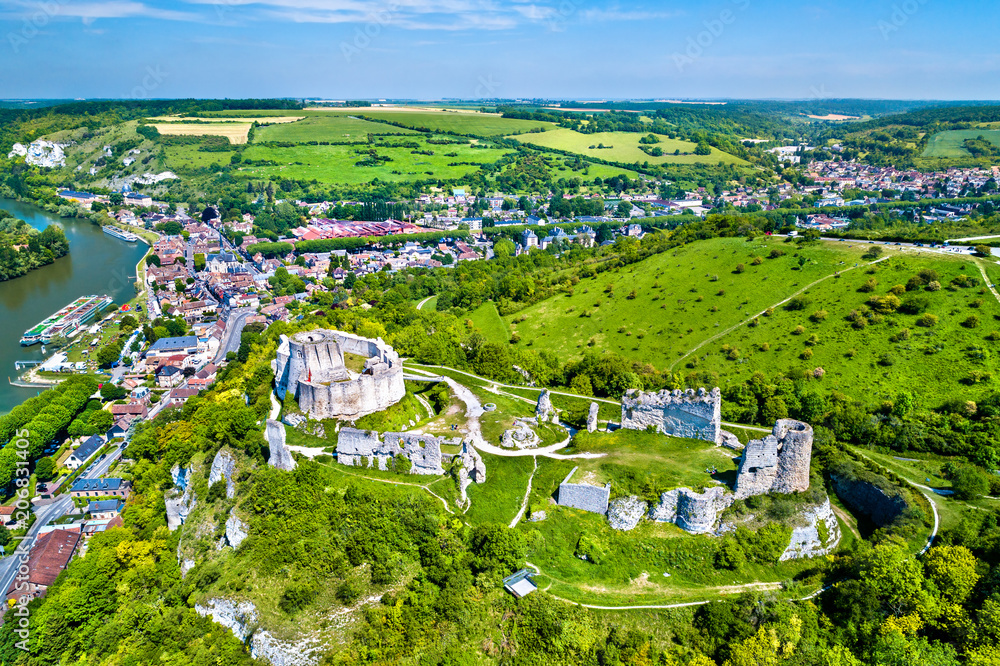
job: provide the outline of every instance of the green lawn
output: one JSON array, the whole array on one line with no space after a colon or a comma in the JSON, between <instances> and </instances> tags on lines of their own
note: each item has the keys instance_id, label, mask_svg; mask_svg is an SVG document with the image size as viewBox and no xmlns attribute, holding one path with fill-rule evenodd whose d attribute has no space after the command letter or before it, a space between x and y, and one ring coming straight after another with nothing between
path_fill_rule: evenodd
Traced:
<instances>
[{"instance_id":1,"label":"green lawn","mask_svg":"<svg viewBox=\"0 0 1000 666\"><path fill-rule=\"evenodd\" d=\"M612 482L611 497L637 495L649 501L658 501L662 492L679 487L688 487L698 491L717 485L716 480L732 486L739 457L735 452L706 441L678 438L632 430L618 430L614 432L579 433L572 443L572 450L579 452L604 453L605 457L576 460L579 467L572 481L601 485ZM716 468L719 474L713 476L705 470Z\"/></svg>"},{"instance_id":2,"label":"green lawn","mask_svg":"<svg viewBox=\"0 0 1000 666\"><path fill-rule=\"evenodd\" d=\"M747 243L744 239L722 238L695 243L618 270L582 279L570 295L560 294L507 317L520 339L519 346L550 351L566 359L582 356L587 351L612 351L664 369L700 343L745 320L820 279L859 262L863 249L853 244L814 244L805 247L768 239ZM773 248L786 253L782 258L764 259L759 267L750 264L754 256L767 257ZM743 274L734 273L738 264L745 265ZM799 267L800 256L806 263Z\"/></svg>"},{"instance_id":3,"label":"green lawn","mask_svg":"<svg viewBox=\"0 0 1000 666\"><path fill-rule=\"evenodd\" d=\"M591 134L585 134L568 129L556 129L546 132L514 137L523 143L572 152L587 156L620 163L681 164L743 164L743 160L713 148L711 155L702 156L693 154L696 147L695 143L673 139L658 134L660 143L654 145L663 150L664 155L660 157L653 157L639 149L639 140L646 135L637 133L619 132L610 132ZM601 143L606 147L602 149L598 147ZM681 154L675 155L676 150Z\"/></svg>"},{"instance_id":4,"label":"green lawn","mask_svg":"<svg viewBox=\"0 0 1000 666\"><path fill-rule=\"evenodd\" d=\"M483 484L472 484L466 491L473 504L466 515L469 521L475 524L483 523L508 524L517 514L520 509L534 465L532 457L503 457L482 453L487 471L487 481Z\"/></svg>"},{"instance_id":5,"label":"green lawn","mask_svg":"<svg viewBox=\"0 0 1000 666\"><path fill-rule=\"evenodd\" d=\"M971 158L972 156L964 146L964 141L968 139L974 139L981 136L994 145L1000 146L1000 130L992 129L969 129L967 130L950 130L938 133L931 137L922 156L936 158Z\"/></svg>"},{"instance_id":6,"label":"green lawn","mask_svg":"<svg viewBox=\"0 0 1000 666\"><path fill-rule=\"evenodd\" d=\"M363 184L377 178L383 181L399 182L432 178L448 179L461 177L479 169L481 165L493 163L510 151L490 148L479 149L468 145L429 145L421 140L422 150L433 151L433 155L414 154L413 149L396 147L374 147L378 156L392 159L377 166L356 166L368 157L369 147L337 145L322 146L302 145L290 148L275 148L257 145L250 145L243 154L244 160L260 161L265 160L273 161L277 165L240 167L239 172L243 177L253 179L272 177L316 180L331 184ZM398 137L390 142L409 140L404 137Z\"/></svg>"}]
</instances>

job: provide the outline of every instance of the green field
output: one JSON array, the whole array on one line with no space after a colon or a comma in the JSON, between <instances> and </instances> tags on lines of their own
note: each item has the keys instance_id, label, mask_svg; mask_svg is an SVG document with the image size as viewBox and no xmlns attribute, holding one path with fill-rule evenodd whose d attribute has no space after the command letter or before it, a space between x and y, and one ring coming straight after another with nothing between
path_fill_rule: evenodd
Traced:
<instances>
[{"instance_id":1,"label":"green field","mask_svg":"<svg viewBox=\"0 0 1000 666\"><path fill-rule=\"evenodd\" d=\"M480 165L494 163L509 151L495 149L479 149L466 145L439 146L422 144L426 150L433 151L434 155L413 154L413 148L374 147L379 156L387 156L392 160L377 166L355 166L368 156L358 153L369 150L365 147L337 145L323 146L304 145L288 148L275 148L251 144L243 153L244 161L270 160L276 162L278 166L240 166L240 172L247 178L269 178L316 179L323 183L350 184L363 184L377 178L383 181L399 182L427 178L451 179L460 177L478 170ZM402 141L406 137L399 137L396 142Z\"/></svg>"},{"instance_id":2,"label":"green field","mask_svg":"<svg viewBox=\"0 0 1000 666\"><path fill-rule=\"evenodd\" d=\"M500 316L493 301L488 301L475 311L469 314L469 318L477 329L489 340L502 340L510 338L510 327Z\"/></svg>"},{"instance_id":3,"label":"green field","mask_svg":"<svg viewBox=\"0 0 1000 666\"><path fill-rule=\"evenodd\" d=\"M697 345L817 281L858 262L864 247L852 243L800 246L762 238L750 243L741 238L719 238L687 245L627 267L580 280L570 295L561 294L507 317L521 338L519 346L552 351L566 358L582 356L585 351L611 351L665 368ZM767 257L773 248L786 253L782 258L764 259L759 267L751 264L753 256ZM744 264L745 273L734 273L738 264ZM799 256L807 261L800 268Z\"/></svg>"},{"instance_id":4,"label":"green field","mask_svg":"<svg viewBox=\"0 0 1000 666\"><path fill-rule=\"evenodd\" d=\"M591 134L584 134L568 129L556 129L551 131L524 136L513 137L524 143L561 150L610 161L630 164L648 162L652 164L717 164L721 162L729 164L742 164L743 160L713 148L711 155L701 156L693 154L696 144L659 135L660 143L654 145L663 150L664 155L660 157L653 157L639 149L639 140L645 135L636 133L618 132L610 132ZM596 148L600 143L607 147L603 149ZM674 151L680 151L681 155L674 155Z\"/></svg>"},{"instance_id":5,"label":"green field","mask_svg":"<svg viewBox=\"0 0 1000 666\"><path fill-rule=\"evenodd\" d=\"M498 115L452 111L413 109L356 108L348 110L339 110L327 112L332 116L343 116L347 115L384 120L400 124L413 129L482 136L498 136L525 133L535 129L548 129L554 127L554 123L504 118Z\"/></svg>"},{"instance_id":6,"label":"green field","mask_svg":"<svg viewBox=\"0 0 1000 666\"><path fill-rule=\"evenodd\" d=\"M255 134L254 143L271 142L288 142L303 143L311 141L323 141L333 143L347 143L367 140L368 134L383 135L396 135L415 134L414 130L400 128L341 115L329 115L325 116L312 116L294 123L270 125L258 128Z\"/></svg>"},{"instance_id":7,"label":"green field","mask_svg":"<svg viewBox=\"0 0 1000 666\"><path fill-rule=\"evenodd\" d=\"M963 142L968 139L974 139L981 136L994 145L1000 146L1000 130L980 129L970 129L968 130L951 130L938 133L931 137L922 156L930 158L971 158L972 156L964 147Z\"/></svg>"},{"instance_id":8,"label":"green field","mask_svg":"<svg viewBox=\"0 0 1000 666\"><path fill-rule=\"evenodd\" d=\"M986 339L999 325L1000 305L984 287L982 278L971 261L939 255L913 255L884 261L873 274L860 270L846 273L838 280L826 282L804 294L809 303L801 310L776 309L772 317L761 317L758 327L743 327L699 350L697 370L717 373L722 385L741 382L759 370L769 376L780 371L826 369L821 382L824 391L834 390L871 400L891 397L904 387L932 406L951 396L979 396L1000 368L997 358L1000 342ZM927 299L926 312L908 315L902 311L884 315L883 322L858 328L846 318L873 296L884 297L894 285L903 285L921 269L934 269L945 288L935 292L921 290L906 292L899 297L903 302L915 298ZM975 280L977 287L948 289L953 279L966 276ZM739 360L728 360L722 348L724 344L739 349ZM938 317L938 323L928 328L917 323L926 313ZM871 294L858 291L871 278L878 284ZM971 316L978 317L980 324L973 329L962 325ZM812 316L819 311L826 311L828 316L818 321ZM975 382L971 373L983 373Z\"/></svg>"},{"instance_id":9,"label":"green field","mask_svg":"<svg viewBox=\"0 0 1000 666\"><path fill-rule=\"evenodd\" d=\"M701 381L723 386L741 382L760 371L770 378L779 373L806 374L823 367L822 390L838 390L857 397L891 396L904 387L937 403L945 395L975 397L998 374L998 341L987 340L1000 326L1000 305L986 289L975 263L966 258L926 253L898 253L871 268L859 256L870 246L847 242L824 242L804 246L772 240L715 239L691 244L632 266L582 279L569 294L560 294L507 317L523 348L552 351L567 359L605 350ZM846 318L875 297L884 298L892 287L905 284L923 268L935 271L943 288L937 291L917 290L898 296L902 303L912 298L926 299L926 310L919 313L884 312L862 329ZM939 318L931 327L916 324L926 313ZM960 288L951 283L964 275L976 286ZM872 278L877 284L871 293L858 291ZM783 302L801 292L801 297L789 309ZM766 259L775 248L786 255ZM754 257L762 257L760 265L753 265ZM770 316L757 316L772 307Z\"/></svg>"}]
</instances>

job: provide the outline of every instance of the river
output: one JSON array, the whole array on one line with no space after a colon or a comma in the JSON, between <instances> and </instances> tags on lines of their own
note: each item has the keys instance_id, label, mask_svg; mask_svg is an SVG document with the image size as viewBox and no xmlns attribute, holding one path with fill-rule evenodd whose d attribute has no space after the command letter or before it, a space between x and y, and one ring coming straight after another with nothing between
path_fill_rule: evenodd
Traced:
<instances>
[{"instance_id":1,"label":"river","mask_svg":"<svg viewBox=\"0 0 1000 666\"><path fill-rule=\"evenodd\" d=\"M43 356L39 344L29 348L20 347L19 340L25 331L79 297L92 294L107 295L120 305L134 297L135 266L148 248L142 243L127 243L109 236L88 220L64 220L36 206L11 200L0 199L0 207L40 230L51 224L61 227L69 240L70 254L16 279L0 282L0 414L6 413L27 398L36 394L41 390L19 388L9 385L8 378L16 378L15 362L21 360L41 360Z\"/></svg>"}]
</instances>

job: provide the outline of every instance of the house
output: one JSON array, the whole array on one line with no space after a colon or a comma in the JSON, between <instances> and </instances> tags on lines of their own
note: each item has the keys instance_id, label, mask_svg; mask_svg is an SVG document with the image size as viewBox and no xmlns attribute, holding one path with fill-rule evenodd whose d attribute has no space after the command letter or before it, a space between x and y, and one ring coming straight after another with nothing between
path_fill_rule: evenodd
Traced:
<instances>
[{"instance_id":1,"label":"house","mask_svg":"<svg viewBox=\"0 0 1000 666\"><path fill-rule=\"evenodd\" d=\"M153 201L150 196L134 192L125 195L124 200L125 204L134 206L149 207L153 205Z\"/></svg>"},{"instance_id":2,"label":"house","mask_svg":"<svg viewBox=\"0 0 1000 666\"><path fill-rule=\"evenodd\" d=\"M157 385L162 388L171 388L179 384L183 377L183 371L178 367L171 365L165 365L158 368L155 373Z\"/></svg>"},{"instance_id":3,"label":"house","mask_svg":"<svg viewBox=\"0 0 1000 666\"><path fill-rule=\"evenodd\" d=\"M150 357L169 356L180 353L191 354L197 353L198 349L198 338L195 336L184 336L186 337L162 338L153 343L146 353L146 358Z\"/></svg>"},{"instance_id":4,"label":"house","mask_svg":"<svg viewBox=\"0 0 1000 666\"><path fill-rule=\"evenodd\" d=\"M66 467L71 470L76 470L83 466L104 444L104 439L97 435L93 435L80 444L69 456L65 462Z\"/></svg>"},{"instance_id":5,"label":"house","mask_svg":"<svg viewBox=\"0 0 1000 666\"><path fill-rule=\"evenodd\" d=\"M22 597L33 598L42 597L58 576L68 565L79 543L81 535L78 531L65 529L55 529L39 536L32 547L26 566L27 572L27 581L23 577L15 578L7 592L7 599L18 599ZM4 608L10 607L9 602Z\"/></svg>"},{"instance_id":6,"label":"house","mask_svg":"<svg viewBox=\"0 0 1000 666\"><path fill-rule=\"evenodd\" d=\"M97 200L97 195L90 193L66 190L58 193L59 197L71 202L77 203L81 205L89 205Z\"/></svg>"},{"instance_id":7,"label":"house","mask_svg":"<svg viewBox=\"0 0 1000 666\"><path fill-rule=\"evenodd\" d=\"M199 392L199 390L195 388L173 388L164 400L164 408L176 406L181 407L190 398L196 396Z\"/></svg>"},{"instance_id":8,"label":"house","mask_svg":"<svg viewBox=\"0 0 1000 666\"><path fill-rule=\"evenodd\" d=\"M108 431L106 435L109 441L115 439L121 438L129 440L134 432L135 424L141 420L138 418L126 415L116 420L114 424Z\"/></svg>"},{"instance_id":9,"label":"house","mask_svg":"<svg viewBox=\"0 0 1000 666\"><path fill-rule=\"evenodd\" d=\"M116 517L120 514L124 504L121 500L115 499L99 500L89 502L88 511L95 520L111 519Z\"/></svg>"},{"instance_id":10,"label":"house","mask_svg":"<svg viewBox=\"0 0 1000 666\"><path fill-rule=\"evenodd\" d=\"M148 414L148 408L144 402L133 402L125 405L111 405L110 412L117 418L127 416L137 417L144 420Z\"/></svg>"},{"instance_id":11,"label":"house","mask_svg":"<svg viewBox=\"0 0 1000 666\"><path fill-rule=\"evenodd\" d=\"M14 515L16 511L16 506L0 506L0 523L5 524L5 525L15 521Z\"/></svg>"},{"instance_id":12,"label":"house","mask_svg":"<svg viewBox=\"0 0 1000 666\"><path fill-rule=\"evenodd\" d=\"M78 497L118 497L126 500L130 492L131 482L119 478L97 479L87 479L81 478L76 480L71 488L71 496L75 498Z\"/></svg>"},{"instance_id":13,"label":"house","mask_svg":"<svg viewBox=\"0 0 1000 666\"><path fill-rule=\"evenodd\" d=\"M538 247L539 242L537 236L534 232L527 228L522 234L522 244L524 248L529 249L533 247Z\"/></svg>"}]
</instances>

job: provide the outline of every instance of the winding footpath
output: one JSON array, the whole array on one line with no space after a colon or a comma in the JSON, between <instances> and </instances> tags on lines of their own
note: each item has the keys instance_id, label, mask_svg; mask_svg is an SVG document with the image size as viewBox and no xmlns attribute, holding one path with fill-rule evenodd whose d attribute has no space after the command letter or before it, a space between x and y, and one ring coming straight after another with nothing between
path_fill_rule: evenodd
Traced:
<instances>
[{"instance_id":1,"label":"winding footpath","mask_svg":"<svg viewBox=\"0 0 1000 666\"><path fill-rule=\"evenodd\" d=\"M533 459L534 461L534 467L531 476L529 477L525 494L521 507L517 515L511 522L509 526L510 528L514 529L522 519L527 509L529 502L533 479L538 467L538 459L536 455Z\"/></svg>"}]
</instances>

